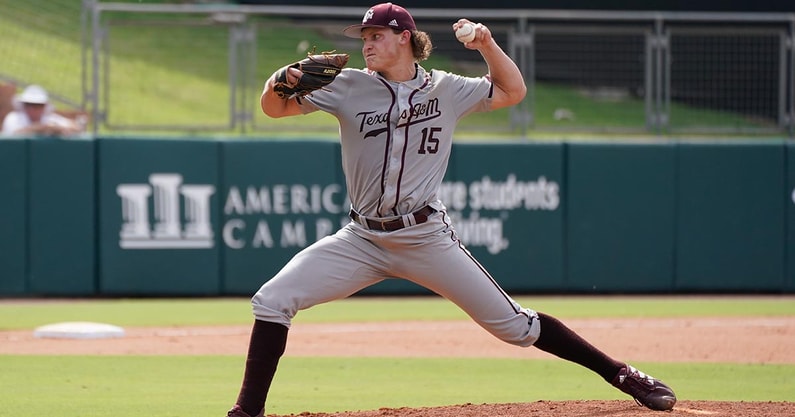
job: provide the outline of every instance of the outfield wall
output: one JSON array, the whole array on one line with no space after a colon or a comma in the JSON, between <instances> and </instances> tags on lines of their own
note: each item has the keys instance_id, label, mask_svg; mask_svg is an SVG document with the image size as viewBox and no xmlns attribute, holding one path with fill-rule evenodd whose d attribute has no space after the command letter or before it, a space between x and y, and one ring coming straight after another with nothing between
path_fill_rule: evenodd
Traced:
<instances>
[{"instance_id":1,"label":"outfield wall","mask_svg":"<svg viewBox=\"0 0 795 417\"><path fill-rule=\"evenodd\" d=\"M94 140L0 139L0 296L206 296L251 294L295 253L346 223L348 207L337 142L318 140L263 141L247 140L101 138ZM787 141L723 142L588 143L455 144L441 194L467 247L511 293L737 293L741 292L792 293L795 286L795 148ZM425 290L401 280L388 280L364 291L371 294L423 294Z\"/></svg>"}]
</instances>

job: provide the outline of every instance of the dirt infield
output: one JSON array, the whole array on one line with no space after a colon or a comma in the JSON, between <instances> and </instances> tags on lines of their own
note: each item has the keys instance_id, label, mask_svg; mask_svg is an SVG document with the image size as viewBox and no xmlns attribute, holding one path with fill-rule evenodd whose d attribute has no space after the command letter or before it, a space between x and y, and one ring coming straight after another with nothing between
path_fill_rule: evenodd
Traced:
<instances>
[{"instance_id":1,"label":"dirt infield","mask_svg":"<svg viewBox=\"0 0 795 417\"><path fill-rule=\"evenodd\" d=\"M795 317L756 317L747 318L608 319L590 320L566 320L568 325L611 355L630 361L675 362L714 362L756 364L768 363L795 364ZM416 321L406 322L327 324L296 323L291 330L286 356L426 357L467 357L546 358L550 356L536 349L522 349L500 342L469 321ZM655 415L678 416L729 416L734 417L795 416L795 403L680 401L672 412L666 414L653 412L638 406L631 400L619 401L542 401L518 404L470 404L429 408L403 408L341 413L302 413L293 416L310 417L363 417L390 416L413 417L576 417L630 417ZM124 338L82 340L36 339L30 331L0 331L0 354L126 354L149 355L174 354L214 354L245 355L250 326L225 326L216 327L128 328Z\"/></svg>"},{"instance_id":2,"label":"dirt infield","mask_svg":"<svg viewBox=\"0 0 795 417\"><path fill-rule=\"evenodd\" d=\"M593 343L612 355L630 361L674 362L774 363L795 364L795 317L756 317L749 318L608 319L589 320L566 320L567 324ZM548 354L533 348L523 349L501 342L470 321L410 321L404 322L319 324L297 323L291 328L286 355L291 356L419 357L551 358ZM116 339L82 340L36 339L31 331L0 331L0 354L80 354L195 355L210 354L245 355L250 326L238 326L143 328L127 328L125 337Z\"/></svg>"}]
</instances>

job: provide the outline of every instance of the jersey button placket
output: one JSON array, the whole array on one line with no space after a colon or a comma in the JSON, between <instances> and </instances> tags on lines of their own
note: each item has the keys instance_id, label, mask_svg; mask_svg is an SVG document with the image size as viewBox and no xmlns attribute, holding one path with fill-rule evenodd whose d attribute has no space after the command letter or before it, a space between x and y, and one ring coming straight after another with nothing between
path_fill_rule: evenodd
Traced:
<instances>
[{"instance_id":1,"label":"jersey button placket","mask_svg":"<svg viewBox=\"0 0 795 417\"><path fill-rule=\"evenodd\" d=\"M397 89L398 103L396 107L397 113L394 118L397 122L393 131L389 158L387 160L387 172L385 180L385 193L384 197L385 207L392 208L398 204L397 188L401 167L401 160L405 139L405 119L401 118L403 111L405 98L403 96L406 89L403 85L398 85Z\"/></svg>"},{"instance_id":2,"label":"jersey button placket","mask_svg":"<svg viewBox=\"0 0 795 417\"><path fill-rule=\"evenodd\" d=\"M397 185L400 169L400 160L398 156L402 149L402 127L394 130L393 144L388 162L385 189L384 201L387 203L385 207L394 207L397 203L396 199Z\"/></svg>"}]
</instances>

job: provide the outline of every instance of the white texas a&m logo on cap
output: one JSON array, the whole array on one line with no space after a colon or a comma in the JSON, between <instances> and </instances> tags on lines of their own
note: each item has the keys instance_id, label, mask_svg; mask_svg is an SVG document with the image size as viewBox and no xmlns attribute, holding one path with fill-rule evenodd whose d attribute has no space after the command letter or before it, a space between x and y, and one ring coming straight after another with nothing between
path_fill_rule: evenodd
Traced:
<instances>
[{"instance_id":1,"label":"white texas a&m logo on cap","mask_svg":"<svg viewBox=\"0 0 795 417\"><path fill-rule=\"evenodd\" d=\"M362 23L366 23L373 18L374 14L374 9L370 8L365 14L363 18Z\"/></svg>"},{"instance_id":2,"label":"white texas a&m logo on cap","mask_svg":"<svg viewBox=\"0 0 795 417\"><path fill-rule=\"evenodd\" d=\"M171 173L157 173L149 176L149 184L119 184L115 189L122 201L122 217L124 222L121 227L119 244L122 249L207 249L214 247L214 236L210 219L210 199L215 190L214 186L205 184L195 185L183 184L183 175ZM155 224L150 226L149 198L153 195ZM180 201L184 199L184 215L186 223L183 229L180 210Z\"/></svg>"}]
</instances>

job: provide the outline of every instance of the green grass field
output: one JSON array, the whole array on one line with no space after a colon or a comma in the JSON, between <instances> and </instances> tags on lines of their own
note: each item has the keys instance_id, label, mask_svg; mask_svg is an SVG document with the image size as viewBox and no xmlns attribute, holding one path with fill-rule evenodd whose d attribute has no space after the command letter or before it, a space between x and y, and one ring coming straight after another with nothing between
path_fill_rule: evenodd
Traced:
<instances>
[{"instance_id":1,"label":"green grass field","mask_svg":"<svg viewBox=\"0 0 795 417\"><path fill-rule=\"evenodd\" d=\"M251 323L251 308L247 298L194 299L157 299L59 300L0 302L0 330L29 329L55 321L101 321L123 326L229 325ZM517 296L517 301L524 305L564 318L625 317L750 316L795 316L795 302L789 297L738 297L734 296L714 297L649 297L645 296L627 297L592 296L570 297L537 297ZM434 296L401 298L357 297L317 306L298 314L295 321L312 323L417 320L467 320L467 316L451 303Z\"/></svg>"},{"instance_id":2,"label":"green grass field","mask_svg":"<svg viewBox=\"0 0 795 417\"><path fill-rule=\"evenodd\" d=\"M284 357L270 396L269 414L374 409L381 407L410 407L470 403L522 402L542 400L599 399L627 399L590 372L571 363L553 360L476 359L334 358ZM67 416L180 416L209 417L222 415L235 399L242 374L243 356L55 356L1 355L0 408L7 415L58 413ZM193 325L200 324L248 324L251 320L248 299L22 300L0 301L0 329L32 329L39 324L73 320L100 321L125 326ZM564 318L602 317L743 316L795 316L795 302L789 297L516 297L522 303ZM664 375L682 400L791 401L795 386L795 365L757 364L641 363L635 364L653 375ZM298 322L337 322L421 319L430 320L468 320L448 302L435 297L397 298L356 297L318 306L298 314Z\"/></svg>"}]
</instances>

